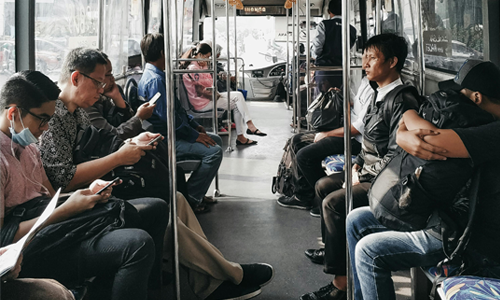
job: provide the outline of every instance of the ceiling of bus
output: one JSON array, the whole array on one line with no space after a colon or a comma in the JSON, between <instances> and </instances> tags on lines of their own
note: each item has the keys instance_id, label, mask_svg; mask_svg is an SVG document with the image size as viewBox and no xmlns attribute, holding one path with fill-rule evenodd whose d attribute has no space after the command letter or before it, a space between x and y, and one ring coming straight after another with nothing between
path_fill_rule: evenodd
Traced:
<instances>
[{"instance_id":1,"label":"ceiling of bus","mask_svg":"<svg viewBox=\"0 0 500 300\"><path fill-rule=\"evenodd\" d=\"M283 7L286 1L287 0L241 0L244 6L276 6ZM311 17L322 17L322 13L325 2L324 0L310 0L311 12ZM225 16L226 15L224 6L225 2L224 0L215 0L215 6L216 10L215 13L217 17ZM205 0L207 10L205 15L210 16L211 6L212 0ZM232 9L230 9L230 15L232 15ZM302 6L305 4L301 2Z\"/></svg>"}]
</instances>

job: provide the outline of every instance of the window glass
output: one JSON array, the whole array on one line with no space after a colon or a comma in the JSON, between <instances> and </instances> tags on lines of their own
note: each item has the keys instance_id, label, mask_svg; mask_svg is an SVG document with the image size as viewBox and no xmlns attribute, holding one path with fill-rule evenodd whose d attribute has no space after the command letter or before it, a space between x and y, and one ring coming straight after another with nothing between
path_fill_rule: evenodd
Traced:
<instances>
[{"instance_id":1,"label":"window glass","mask_svg":"<svg viewBox=\"0 0 500 300\"><path fill-rule=\"evenodd\" d=\"M58 80L58 78L63 61L70 49L81 47L97 48L98 14L98 0L36 0L35 15L35 48L36 70L43 72L53 80Z\"/></svg>"},{"instance_id":2,"label":"window glass","mask_svg":"<svg viewBox=\"0 0 500 300\"><path fill-rule=\"evenodd\" d=\"M151 0L150 2L149 19L148 28L147 32L150 33L155 33L159 32L161 23L161 0Z\"/></svg>"},{"instance_id":3,"label":"window glass","mask_svg":"<svg viewBox=\"0 0 500 300\"><path fill-rule=\"evenodd\" d=\"M0 0L0 22L0 88L4 84L9 77L15 72L15 18L14 20L15 5L14 1L8 2L4 0Z\"/></svg>"},{"instance_id":4,"label":"window glass","mask_svg":"<svg viewBox=\"0 0 500 300\"><path fill-rule=\"evenodd\" d=\"M466 59L472 58L477 59L483 59L484 43L483 26L482 5L483 1L479 0L422 0L424 54L426 66L454 73L459 69Z\"/></svg>"}]
</instances>

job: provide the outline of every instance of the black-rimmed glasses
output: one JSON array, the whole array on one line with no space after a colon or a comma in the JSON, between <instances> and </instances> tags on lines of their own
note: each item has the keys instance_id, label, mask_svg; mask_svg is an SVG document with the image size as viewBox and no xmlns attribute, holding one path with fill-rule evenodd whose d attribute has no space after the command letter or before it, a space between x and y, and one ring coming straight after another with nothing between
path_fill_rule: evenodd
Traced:
<instances>
[{"instance_id":1,"label":"black-rimmed glasses","mask_svg":"<svg viewBox=\"0 0 500 300\"><path fill-rule=\"evenodd\" d=\"M41 128L48 124L52 117L51 116L47 117L45 117L39 116L31 112L27 109L25 109L21 107L17 106L18 109L21 109L25 111L32 116L40 120L39 128ZM9 109L12 107L10 106L6 107L5 108L5 109Z\"/></svg>"},{"instance_id":2,"label":"black-rimmed glasses","mask_svg":"<svg viewBox=\"0 0 500 300\"><path fill-rule=\"evenodd\" d=\"M104 89L106 85L106 83L100 81L84 73L80 72L83 76L88 78L92 80L94 83L97 89L103 88Z\"/></svg>"}]
</instances>

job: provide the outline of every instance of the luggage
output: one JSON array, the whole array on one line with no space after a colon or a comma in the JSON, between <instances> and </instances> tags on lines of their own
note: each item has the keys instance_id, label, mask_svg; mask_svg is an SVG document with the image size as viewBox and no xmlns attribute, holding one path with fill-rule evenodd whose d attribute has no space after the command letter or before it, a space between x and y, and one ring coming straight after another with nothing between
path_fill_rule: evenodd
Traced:
<instances>
[{"instance_id":1,"label":"luggage","mask_svg":"<svg viewBox=\"0 0 500 300\"><path fill-rule=\"evenodd\" d=\"M292 149L291 144L292 138L287 140L284 149L284 153L281 161L279 165L277 175L273 177L272 184L272 190L273 194L277 193L288 196L292 196L294 193L294 188L293 169L295 162L296 164L295 154Z\"/></svg>"}]
</instances>

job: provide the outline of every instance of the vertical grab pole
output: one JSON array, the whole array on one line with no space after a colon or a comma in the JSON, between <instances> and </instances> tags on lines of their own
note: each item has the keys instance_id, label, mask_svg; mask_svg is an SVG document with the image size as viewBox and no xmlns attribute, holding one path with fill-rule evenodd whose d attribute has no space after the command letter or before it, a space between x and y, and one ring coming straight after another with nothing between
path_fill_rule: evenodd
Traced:
<instances>
[{"instance_id":1,"label":"vertical grab pole","mask_svg":"<svg viewBox=\"0 0 500 300\"><path fill-rule=\"evenodd\" d=\"M216 77L217 65L217 59L215 54L216 53L212 53L212 68L214 71L212 74L213 82L212 99L216 99L217 76ZM214 52L215 47L216 43L215 24L215 0L212 0L211 3L212 28L212 48L213 46L212 52ZM217 134L218 130L218 112L217 107L218 106L214 105L213 112L213 134ZM215 178L215 189L212 196L216 197L220 196L219 180L219 176L217 171Z\"/></svg>"},{"instance_id":2,"label":"vertical grab pole","mask_svg":"<svg viewBox=\"0 0 500 300\"><path fill-rule=\"evenodd\" d=\"M237 19L236 16L237 14L236 9L236 5L233 6L234 26L234 55L235 79L235 88L238 89L238 67L237 48L237 27L236 23Z\"/></svg>"},{"instance_id":3,"label":"vertical grab pole","mask_svg":"<svg viewBox=\"0 0 500 300\"><path fill-rule=\"evenodd\" d=\"M289 90L291 82L290 81L290 71L289 69L290 65L289 60L290 56L289 45L289 9L286 9L286 58L287 56L286 64L286 68L285 72L287 85L285 88L287 97L286 100L287 109L289 109Z\"/></svg>"},{"instance_id":4,"label":"vertical grab pole","mask_svg":"<svg viewBox=\"0 0 500 300\"><path fill-rule=\"evenodd\" d=\"M295 57L294 55L295 51L295 47L294 49L296 35L295 34L296 28L295 23L296 19L295 18L295 14L297 10L297 6L298 4L297 2L292 4L292 94L293 124L293 128L292 132L295 133L297 132L297 121L296 100L296 65L294 61Z\"/></svg>"},{"instance_id":5,"label":"vertical grab pole","mask_svg":"<svg viewBox=\"0 0 500 300\"><path fill-rule=\"evenodd\" d=\"M350 74L350 23L350 0L342 0L342 36L343 74L344 119L344 157L345 163L346 201L346 217L352 209L352 175L351 142L351 134L350 130L351 126L350 103L350 82L349 78ZM349 300L353 299L352 274L348 248L347 249L346 253L347 265L347 299Z\"/></svg>"},{"instance_id":6,"label":"vertical grab pole","mask_svg":"<svg viewBox=\"0 0 500 300\"><path fill-rule=\"evenodd\" d=\"M417 5L417 20L418 42L418 48L417 48L419 59L419 68L420 66L419 74L420 92L422 95L425 94L425 67L424 48L423 41L422 18L422 12L421 2L422 1L418 0L416 1Z\"/></svg>"},{"instance_id":7,"label":"vertical grab pole","mask_svg":"<svg viewBox=\"0 0 500 300\"><path fill-rule=\"evenodd\" d=\"M381 0L375 0L376 2L375 22L376 30L375 29L376 35L378 35L382 33L381 23L382 25L381 10ZM417 0L418 3L421 0Z\"/></svg>"},{"instance_id":8,"label":"vertical grab pole","mask_svg":"<svg viewBox=\"0 0 500 300\"><path fill-rule=\"evenodd\" d=\"M310 0L306 0L306 48L306 69L305 80L307 95L307 107L309 107L311 103L311 92L309 86L310 82L309 78L310 74L309 70L310 62ZM307 125L308 130L311 130L311 126L312 125L308 124Z\"/></svg>"},{"instance_id":9,"label":"vertical grab pole","mask_svg":"<svg viewBox=\"0 0 500 300\"><path fill-rule=\"evenodd\" d=\"M175 14L174 18L175 26L175 41L177 44L179 40L178 33L179 33L178 28L178 0L173 0L174 2L174 10ZM176 67L177 69L178 63L177 59L180 57L179 54L179 50L178 43L175 48L175 49Z\"/></svg>"},{"instance_id":10,"label":"vertical grab pole","mask_svg":"<svg viewBox=\"0 0 500 300\"><path fill-rule=\"evenodd\" d=\"M231 146L231 110L230 83L230 55L229 26L229 0L226 0L225 6L226 10L226 36L227 44L226 42L227 48L227 74L226 79L227 97L228 101L227 108L227 114L228 134L228 146L225 152L229 152L233 151L232 147Z\"/></svg>"},{"instance_id":11,"label":"vertical grab pole","mask_svg":"<svg viewBox=\"0 0 500 300\"><path fill-rule=\"evenodd\" d=\"M104 0L99 0L98 3L99 14L98 25L98 49L102 51L103 50L104 40L104 19L105 15L104 10L105 6L104 4Z\"/></svg>"},{"instance_id":12,"label":"vertical grab pole","mask_svg":"<svg viewBox=\"0 0 500 300\"><path fill-rule=\"evenodd\" d=\"M296 87L297 93L296 102L297 100L296 109L297 123L296 132L300 133L301 129L301 104L300 81L300 0L296 0L296 23L297 29L296 33L297 37L297 41L295 46L296 56L296 62L295 60L296 68Z\"/></svg>"},{"instance_id":13,"label":"vertical grab pole","mask_svg":"<svg viewBox=\"0 0 500 300\"><path fill-rule=\"evenodd\" d=\"M182 16L180 24L180 42L177 48L178 50L176 59L177 58L179 58L183 53L183 41L184 37L183 33L184 27L184 16L185 4L185 0L181 0L182 2ZM178 68L178 64L177 63L176 68Z\"/></svg>"},{"instance_id":14,"label":"vertical grab pole","mask_svg":"<svg viewBox=\"0 0 500 300\"><path fill-rule=\"evenodd\" d=\"M180 288L178 248L177 212L176 189L176 166L175 143L174 118L167 118L167 129L168 165L170 172L169 177L170 199L170 218L173 241L173 267L175 284L174 285L174 298L180 300ZM173 88L174 84L172 67L171 48L171 29L169 20L171 20L169 10L170 12L170 0L163 0L163 22L165 35L164 40L165 70L165 83L167 115L170 116L174 116L174 93Z\"/></svg>"}]
</instances>

